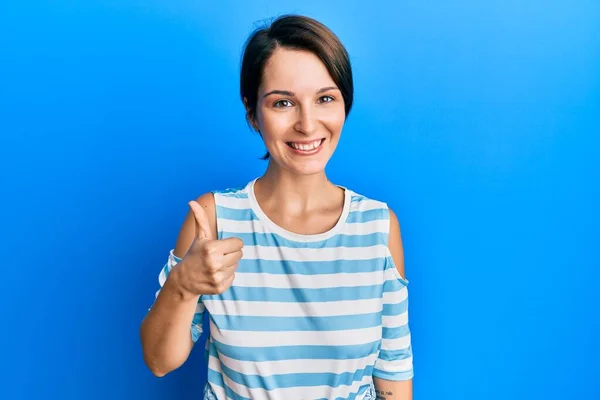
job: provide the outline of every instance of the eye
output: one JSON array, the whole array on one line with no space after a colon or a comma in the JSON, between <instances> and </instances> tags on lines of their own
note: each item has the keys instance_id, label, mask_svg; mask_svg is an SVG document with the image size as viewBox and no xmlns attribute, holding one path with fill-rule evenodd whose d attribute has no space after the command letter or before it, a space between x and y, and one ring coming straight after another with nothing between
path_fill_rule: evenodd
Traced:
<instances>
[{"instance_id":1,"label":"eye","mask_svg":"<svg viewBox=\"0 0 600 400\"><path fill-rule=\"evenodd\" d=\"M319 103L328 103L334 101L334 98L330 96L323 96L319 98Z\"/></svg>"},{"instance_id":2,"label":"eye","mask_svg":"<svg viewBox=\"0 0 600 400\"><path fill-rule=\"evenodd\" d=\"M274 107L279 108L283 108L290 107L293 105L291 101L287 100L277 100L273 105Z\"/></svg>"}]
</instances>

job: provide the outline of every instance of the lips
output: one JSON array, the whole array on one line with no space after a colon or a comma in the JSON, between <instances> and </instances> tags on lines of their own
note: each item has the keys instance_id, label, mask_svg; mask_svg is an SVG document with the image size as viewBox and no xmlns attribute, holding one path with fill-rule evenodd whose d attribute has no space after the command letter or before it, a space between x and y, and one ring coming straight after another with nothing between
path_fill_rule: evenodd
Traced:
<instances>
[{"instance_id":1,"label":"lips","mask_svg":"<svg viewBox=\"0 0 600 400\"><path fill-rule=\"evenodd\" d=\"M311 141L307 142L306 141L302 142L287 142L287 145L291 148L294 153L302 155L311 155L315 154L320 151L325 140L326 139L322 138Z\"/></svg>"},{"instance_id":2,"label":"lips","mask_svg":"<svg viewBox=\"0 0 600 400\"><path fill-rule=\"evenodd\" d=\"M311 151L315 149L320 146L324 139L318 139L311 142L288 142L287 144L291 147L297 150L304 151Z\"/></svg>"}]
</instances>

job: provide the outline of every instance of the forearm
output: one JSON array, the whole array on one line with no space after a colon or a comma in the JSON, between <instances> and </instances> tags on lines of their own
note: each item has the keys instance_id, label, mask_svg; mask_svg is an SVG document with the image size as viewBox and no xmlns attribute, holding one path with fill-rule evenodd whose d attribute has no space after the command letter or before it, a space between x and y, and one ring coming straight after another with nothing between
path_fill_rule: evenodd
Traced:
<instances>
[{"instance_id":1,"label":"forearm","mask_svg":"<svg viewBox=\"0 0 600 400\"><path fill-rule=\"evenodd\" d=\"M187 359L193 346L193 342L190 331L199 297L187 295L178 284L178 268L174 268L164 284L155 302L142 323L140 332L144 359L150 370L157 376L163 376L181 366Z\"/></svg>"},{"instance_id":2,"label":"forearm","mask_svg":"<svg viewBox=\"0 0 600 400\"><path fill-rule=\"evenodd\" d=\"M374 383L377 395L376 400L412 400L412 379L408 380L398 381L382 380L384 379L374 378Z\"/></svg>"}]
</instances>

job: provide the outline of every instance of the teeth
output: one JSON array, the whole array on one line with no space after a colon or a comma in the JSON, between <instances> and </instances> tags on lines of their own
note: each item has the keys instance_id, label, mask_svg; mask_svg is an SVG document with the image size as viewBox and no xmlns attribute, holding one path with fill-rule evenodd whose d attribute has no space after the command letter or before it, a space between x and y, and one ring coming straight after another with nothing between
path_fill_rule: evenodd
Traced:
<instances>
[{"instance_id":1,"label":"teeth","mask_svg":"<svg viewBox=\"0 0 600 400\"><path fill-rule=\"evenodd\" d=\"M291 145L294 148L298 150L305 151L309 151L313 150L319 146L321 142L321 138L311 143L305 144L299 144L292 142Z\"/></svg>"}]
</instances>

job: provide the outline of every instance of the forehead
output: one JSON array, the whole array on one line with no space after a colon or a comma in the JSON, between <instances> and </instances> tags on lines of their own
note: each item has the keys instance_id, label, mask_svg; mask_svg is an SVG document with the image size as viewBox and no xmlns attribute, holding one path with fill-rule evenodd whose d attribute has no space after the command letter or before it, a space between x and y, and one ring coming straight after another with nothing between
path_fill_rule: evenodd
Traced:
<instances>
[{"instance_id":1,"label":"forehead","mask_svg":"<svg viewBox=\"0 0 600 400\"><path fill-rule=\"evenodd\" d=\"M313 53L308 51L280 48L276 49L264 68L262 81L259 91L264 90L288 90L301 92L302 90L315 91L325 86L335 86L334 82L322 61Z\"/></svg>"}]
</instances>

